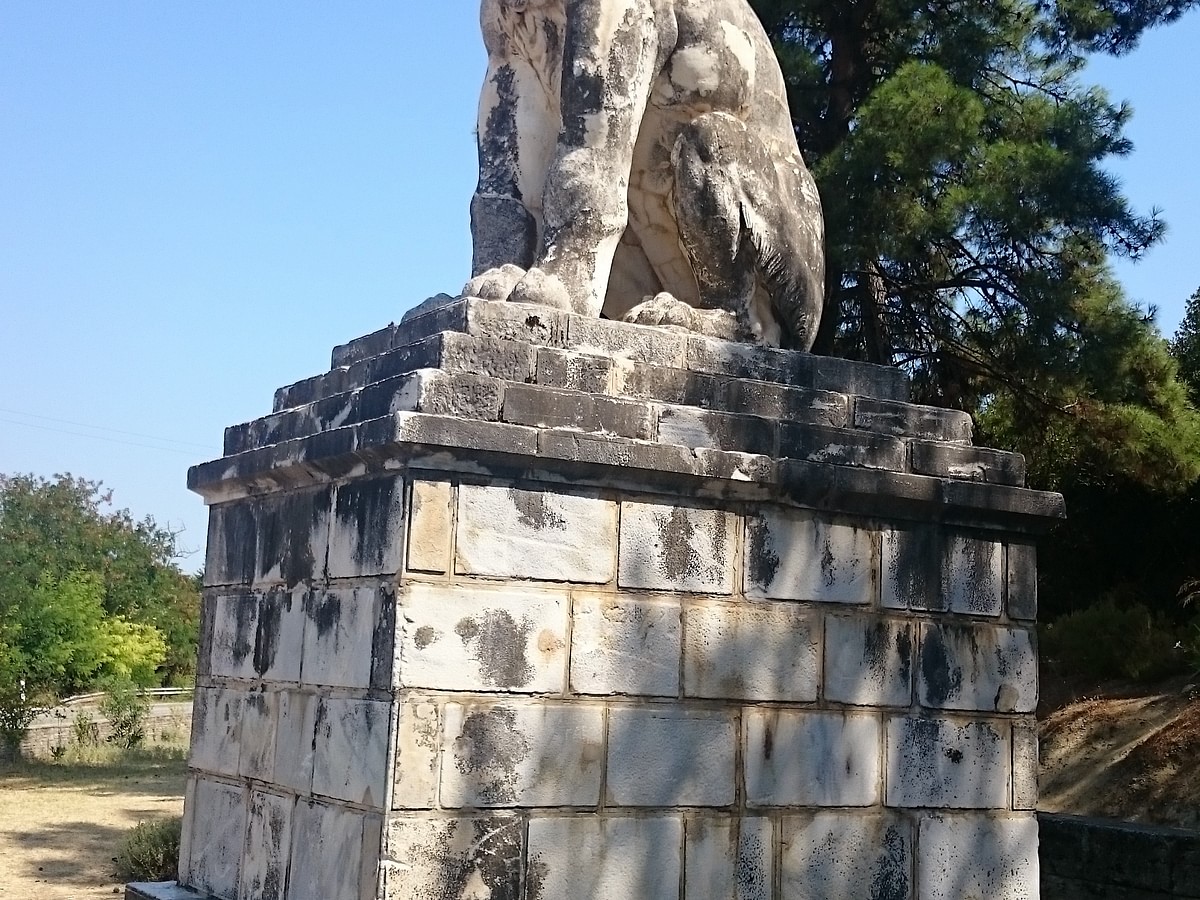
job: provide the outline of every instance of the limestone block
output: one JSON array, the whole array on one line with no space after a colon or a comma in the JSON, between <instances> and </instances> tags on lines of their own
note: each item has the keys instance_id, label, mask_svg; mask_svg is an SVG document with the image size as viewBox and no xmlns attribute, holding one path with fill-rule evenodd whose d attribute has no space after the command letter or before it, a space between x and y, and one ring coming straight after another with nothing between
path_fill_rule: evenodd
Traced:
<instances>
[{"instance_id":1,"label":"limestone block","mask_svg":"<svg viewBox=\"0 0 1200 900\"><path fill-rule=\"evenodd\" d=\"M383 592L368 588L333 588L309 592L305 597L305 631L301 680L303 684L364 689L388 683L373 685L372 670L382 666L391 669L393 633L385 624L392 617L389 613L390 597Z\"/></svg>"},{"instance_id":2,"label":"limestone block","mask_svg":"<svg viewBox=\"0 0 1200 900\"><path fill-rule=\"evenodd\" d=\"M720 406L726 380L682 369L659 365L636 363L621 359L615 359L610 381L610 392L620 396L680 405L708 408L716 408Z\"/></svg>"},{"instance_id":3,"label":"limestone block","mask_svg":"<svg viewBox=\"0 0 1200 900\"><path fill-rule=\"evenodd\" d=\"M399 716L392 804L393 809L428 809L437 805L441 740L441 711L437 703L431 700L412 698L401 704Z\"/></svg>"},{"instance_id":4,"label":"limestone block","mask_svg":"<svg viewBox=\"0 0 1200 900\"><path fill-rule=\"evenodd\" d=\"M522 822L519 818L498 816L455 819L433 819L395 816L386 823L384 842L384 900L410 900L414 898L486 898L490 900L521 900L521 871L524 839Z\"/></svg>"},{"instance_id":5,"label":"limestone block","mask_svg":"<svg viewBox=\"0 0 1200 900\"><path fill-rule=\"evenodd\" d=\"M257 541L255 584L263 586L284 585L290 588L307 581L324 577L330 532L332 491L328 486L261 496L256 502Z\"/></svg>"},{"instance_id":6,"label":"limestone block","mask_svg":"<svg viewBox=\"0 0 1200 900\"><path fill-rule=\"evenodd\" d=\"M284 900L290 852L292 810L295 804L293 799L253 790L250 794L247 841L241 869L239 897L261 900Z\"/></svg>"},{"instance_id":7,"label":"limestone block","mask_svg":"<svg viewBox=\"0 0 1200 900\"><path fill-rule=\"evenodd\" d=\"M244 695L241 710L238 774L244 777L269 782L274 781L274 763L278 699L277 693L251 692Z\"/></svg>"},{"instance_id":8,"label":"limestone block","mask_svg":"<svg viewBox=\"0 0 1200 900\"><path fill-rule=\"evenodd\" d=\"M213 506L209 509L207 545L204 573L204 586L209 587L223 585L249 585L254 579L257 543L257 527L252 502L248 500L240 500Z\"/></svg>"},{"instance_id":9,"label":"limestone block","mask_svg":"<svg viewBox=\"0 0 1200 900\"><path fill-rule=\"evenodd\" d=\"M565 704L522 703L518 704L450 704L446 705L441 780L441 806L451 808L593 806L599 802L603 769L604 708L579 703Z\"/></svg>"},{"instance_id":10,"label":"limestone block","mask_svg":"<svg viewBox=\"0 0 1200 900\"><path fill-rule=\"evenodd\" d=\"M197 688L194 696L192 737L188 763L191 768L216 774L235 776L238 769L240 730L245 692L215 688Z\"/></svg>"},{"instance_id":11,"label":"limestone block","mask_svg":"<svg viewBox=\"0 0 1200 900\"><path fill-rule=\"evenodd\" d=\"M884 530L882 534L882 570L881 603L884 608L938 611L945 611L946 607L940 588L941 566L940 562L941 540L940 531L934 526L913 526L908 528Z\"/></svg>"},{"instance_id":12,"label":"limestone block","mask_svg":"<svg viewBox=\"0 0 1200 900\"><path fill-rule=\"evenodd\" d=\"M909 822L894 816L838 812L823 812L810 815L783 818L782 873L782 896L788 898L824 898L876 900L910 900L912 896L913 834Z\"/></svg>"},{"instance_id":13,"label":"limestone block","mask_svg":"<svg viewBox=\"0 0 1200 900\"><path fill-rule=\"evenodd\" d=\"M684 692L689 697L770 701L807 702L817 700L820 657L820 621L809 612L790 605L777 604L715 605L689 605L685 611Z\"/></svg>"},{"instance_id":14,"label":"limestone block","mask_svg":"<svg viewBox=\"0 0 1200 900\"><path fill-rule=\"evenodd\" d=\"M530 821L528 831L529 872L527 876L526 900L595 900L599 898L623 898L627 900L678 900L682 864L683 822L678 818L603 818L591 816L584 818L535 818Z\"/></svg>"},{"instance_id":15,"label":"limestone block","mask_svg":"<svg viewBox=\"0 0 1200 900\"><path fill-rule=\"evenodd\" d=\"M990 626L924 623L921 629L921 651L918 699L923 706L942 709L1010 713L1033 713L1037 703L1038 687L1037 656L1030 630Z\"/></svg>"},{"instance_id":16,"label":"limestone block","mask_svg":"<svg viewBox=\"0 0 1200 900\"><path fill-rule=\"evenodd\" d=\"M313 749L319 700L315 695L296 691L285 691L280 694L278 700L278 719L275 730L274 780L277 785L289 788L303 795L311 791L314 762Z\"/></svg>"},{"instance_id":17,"label":"limestone block","mask_svg":"<svg viewBox=\"0 0 1200 900\"><path fill-rule=\"evenodd\" d=\"M617 504L593 497L501 487L462 485L460 489L457 531L456 571L463 574L580 583L608 583L615 574L617 527Z\"/></svg>"},{"instance_id":18,"label":"limestone block","mask_svg":"<svg viewBox=\"0 0 1200 900\"><path fill-rule=\"evenodd\" d=\"M382 841L382 821L379 816L315 802L301 800L296 806L293 815L292 857L288 900L375 900L377 885L376 869Z\"/></svg>"},{"instance_id":19,"label":"limestone block","mask_svg":"<svg viewBox=\"0 0 1200 900\"><path fill-rule=\"evenodd\" d=\"M995 819L978 816L928 816L921 821L917 862L918 900L949 900L953 898L981 897L990 900L1037 900L1039 892L1038 824L1033 815L1016 818Z\"/></svg>"},{"instance_id":20,"label":"limestone block","mask_svg":"<svg viewBox=\"0 0 1200 900\"><path fill-rule=\"evenodd\" d=\"M697 449L725 450L775 456L777 442L776 425L772 420L755 416L742 415L689 407L663 407L659 418L657 436L658 442Z\"/></svg>"},{"instance_id":21,"label":"limestone block","mask_svg":"<svg viewBox=\"0 0 1200 900\"><path fill-rule=\"evenodd\" d=\"M233 900L237 895L244 839L246 834L247 805L246 790L201 778L195 782L187 809L189 839L186 863L181 858L181 881L195 890L228 900Z\"/></svg>"},{"instance_id":22,"label":"limestone block","mask_svg":"<svg viewBox=\"0 0 1200 900\"><path fill-rule=\"evenodd\" d=\"M688 338L684 335L655 327L626 326L614 328L613 323L595 318L572 316L570 320L568 344L569 348L577 351L612 357L621 362L646 363L675 368L693 368L685 365Z\"/></svg>"},{"instance_id":23,"label":"limestone block","mask_svg":"<svg viewBox=\"0 0 1200 900\"><path fill-rule=\"evenodd\" d=\"M942 408L894 401L883 401L861 397L855 399L854 414L854 427L897 436L921 437L933 441L970 445L972 439L973 427L971 416L964 412Z\"/></svg>"},{"instance_id":24,"label":"limestone block","mask_svg":"<svg viewBox=\"0 0 1200 900\"><path fill-rule=\"evenodd\" d=\"M217 595L213 602L209 664L209 674L220 677L292 682L299 681L304 622L301 591L274 590L265 593L251 592Z\"/></svg>"},{"instance_id":25,"label":"limestone block","mask_svg":"<svg viewBox=\"0 0 1200 900\"><path fill-rule=\"evenodd\" d=\"M1006 723L933 719L893 718L887 724L887 806L900 808L1005 809L1010 804L1010 747L1009 728Z\"/></svg>"},{"instance_id":26,"label":"limestone block","mask_svg":"<svg viewBox=\"0 0 1200 900\"><path fill-rule=\"evenodd\" d=\"M970 615L999 616L1003 609L1004 580L1004 565L1003 544L960 533L947 534L942 559L941 584L945 607L952 612Z\"/></svg>"},{"instance_id":27,"label":"limestone block","mask_svg":"<svg viewBox=\"0 0 1200 900\"><path fill-rule=\"evenodd\" d=\"M404 544L404 482L399 476L389 476L360 480L338 486L335 493L329 541L327 572L329 578L345 578L394 575L401 569Z\"/></svg>"},{"instance_id":28,"label":"limestone block","mask_svg":"<svg viewBox=\"0 0 1200 900\"><path fill-rule=\"evenodd\" d=\"M1015 723L1012 727L1012 740L1013 794L1012 809L1017 810L1036 810L1039 793L1038 777L1039 773L1039 739L1035 724L1031 722Z\"/></svg>"},{"instance_id":29,"label":"limestone block","mask_svg":"<svg viewBox=\"0 0 1200 900\"><path fill-rule=\"evenodd\" d=\"M599 394L607 393L613 364L611 357L544 348L538 350L536 380L538 384L570 390Z\"/></svg>"},{"instance_id":30,"label":"limestone block","mask_svg":"<svg viewBox=\"0 0 1200 900\"><path fill-rule=\"evenodd\" d=\"M773 509L747 519L745 591L748 597L866 605L872 602L878 594L879 542L875 532L852 524L830 521L809 513L780 509Z\"/></svg>"},{"instance_id":31,"label":"limestone block","mask_svg":"<svg viewBox=\"0 0 1200 900\"><path fill-rule=\"evenodd\" d=\"M723 408L771 418L788 420L794 422L843 428L849 423L850 399L844 394L800 389L782 385L750 380L731 380L727 385Z\"/></svg>"},{"instance_id":32,"label":"limestone block","mask_svg":"<svg viewBox=\"0 0 1200 900\"><path fill-rule=\"evenodd\" d=\"M608 758L607 803L617 806L727 806L735 801L735 762L737 738L735 722L731 714L702 711L692 712L669 707L665 708L624 708L610 710Z\"/></svg>"},{"instance_id":33,"label":"limestone block","mask_svg":"<svg viewBox=\"0 0 1200 900\"><path fill-rule=\"evenodd\" d=\"M788 423L783 423L780 428L780 455L786 458L828 465L899 472L904 471L906 463L906 443L898 438L860 430Z\"/></svg>"},{"instance_id":34,"label":"limestone block","mask_svg":"<svg viewBox=\"0 0 1200 900\"><path fill-rule=\"evenodd\" d=\"M1035 545L1030 543L1010 543L1007 547L1007 589L1008 615L1015 620L1031 621L1037 618L1038 598L1037 571L1037 550Z\"/></svg>"},{"instance_id":35,"label":"limestone block","mask_svg":"<svg viewBox=\"0 0 1200 900\"><path fill-rule=\"evenodd\" d=\"M681 650L681 611L678 603L640 601L621 595L575 594L573 612L570 684L575 693L604 695L615 694L676 697L679 692L679 661Z\"/></svg>"},{"instance_id":36,"label":"limestone block","mask_svg":"<svg viewBox=\"0 0 1200 900\"><path fill-rule=\"evenodd\" d=\"M1025 458L1020 454L966 446L956 446L917 440L910 443L912 472L938 477L967 480L1018 487L1023 487L1025 483Z\"/></svg>"},{"instance_id":37,"label":"limestone block","mask_svg":"<svg viewBox=\"0 0 1200 900\"><path fill-rule=\"evenodd\" d=\"M735 552L737 517L725 511L658 504L624 502L621 510L619 580L620 587L655 591L730 594L733 589L733 557Z\"/></svg>"},{"instance_id":38,"label":"limestone block","mask_svg":"<svg viewBox=\"0 0 1200 900\"><path fill-rule=\"evenodd\" d=\"M317 712L312 789L314 794L351 802L372 808L383 809L388 749L389 703L369 700L322 698Z\"/></svg>"},{"instance_id":39,"label":"limestone block","mask_svg":"<svg viewBox=\"0 0 1200 900\"><path fill-rule=\"evenodd\" d=\"M511 385L506 389L502 416L504 421L512 424L546 428L578 429L589 432L617 435L634 439L648 440L654 438L656 422L656 410L648 403L562 390L535 385Z\"/></svg>"},{"instance_id":40,"label":"limestone block","mask_svg":"<svg viewBox=\"0 0 1200 900\"><path fill-rule=\"evenodd\" d=\"M824 696L827 701L863 706L909 706L912 701L916 627L913 623L878 618L828 616L825 622L824 651L825 655Z\"/></svg>"},{"instance_id":41,"label":"limestone block","mask_svg":"<svg viewBox=\"0 0 1200 900\"><path fill-rule=\"evenodd\" d=\"M454 487L446 482L418 481L412 483L412 507L409 533L407 570L443 574L448 572L453 535Z\"/></svg>"},{"instance_id":42,"label":"limestone block","mask_svg":"<svg viewBox=\"0 0 1200 900\"><path fill-rule=\"evenodd\" d=\"M862 807L879 803L881 764L879 720L875 716L862 713L838 713L768 709L750 709L745 714L745 758L746 802L750 807L823 806Z\"/></svg>"},{"instance_id":43,"label":"limestone block","mask_svg":"<svg viewBox=\"0 0 1200 900\"><path fill-rule=\"evenodd\" d=\"M771 900L774 868L774 842L772 821L765 818L720 818L692 817L686 821L685 866L685 896L689 898L713 898L717 900Z\"/></svg>"},{"instance_id":44,"label":"limestone block","mask_svg":"<svg viewBox=\"0 0 1200 900\"><path fill-rule=\"evenodd\" d=\"M568 592L527 588L496 589L481 586L410 583L403 588L399 680L402 686L453 691L503 691L517 693L558 693L563 689L567 659L567 628L571 598Z\"/></svg>"}]
</instances>

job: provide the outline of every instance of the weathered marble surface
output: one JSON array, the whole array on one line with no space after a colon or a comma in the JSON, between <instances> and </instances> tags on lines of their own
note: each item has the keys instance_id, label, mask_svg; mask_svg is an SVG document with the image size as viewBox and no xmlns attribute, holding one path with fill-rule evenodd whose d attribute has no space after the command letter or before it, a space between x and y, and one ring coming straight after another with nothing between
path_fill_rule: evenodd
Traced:
<instances>
[{"instance_id":1,"label":"weathered marble surface","mask_svg":"<svg viewBox=\"0 0 1200 900\"><path fill-rule=\"evenodd\" d=\"M810 349L819 323L824 291L823 221L817 188L800 155L787 103L785 82L768 38L747 0L482 0L481 22L489 63L478 115L480 178L472 204L473 276L463 295L549 305L558 309L643 323L677 325L713 336Z\"/></svg>"}]
</instances>

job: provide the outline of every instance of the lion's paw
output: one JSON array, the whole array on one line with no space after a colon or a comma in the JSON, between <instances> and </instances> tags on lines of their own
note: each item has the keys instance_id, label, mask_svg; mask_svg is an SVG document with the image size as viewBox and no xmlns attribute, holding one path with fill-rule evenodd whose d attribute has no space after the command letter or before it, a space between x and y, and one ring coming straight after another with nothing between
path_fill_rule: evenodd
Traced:
<instances>
[{"instance_id":1,"label":"lion's paw","mask_svg":"<svg viewBox=\"0 0 1200 900\"><path fill-rule=\"evenodd\" d=\"M622 318L624 322L652 326L675 326L694 331L697 318L697 310L666 292L662 292L634 307Z\"/></svg>"},{"instance_id":2,"label":"lion's paw","mask_svg":"<svg viewBox=\"0 0 1200 900\"><path fill-rule=\"evenodd\" d=\"M500 267L490 269L474 277L464 287L460 297L475 297L487 300L500 301L508 300L514 289L526 275L526 271L515 265L507 264Z\"/></svg>"},{"instance_id":3,"label":"lion's paw","mask_svg":"<svg viewBox=\"0 0 1200 900\"><path fill-rule=\"evenodd\" d=\"M513 289L508 298L509 302L539 305L567 311L574 311L571 295L563 281L555 275L546 272L538 267L530 269Z\"/></svg>"}]
</instances>

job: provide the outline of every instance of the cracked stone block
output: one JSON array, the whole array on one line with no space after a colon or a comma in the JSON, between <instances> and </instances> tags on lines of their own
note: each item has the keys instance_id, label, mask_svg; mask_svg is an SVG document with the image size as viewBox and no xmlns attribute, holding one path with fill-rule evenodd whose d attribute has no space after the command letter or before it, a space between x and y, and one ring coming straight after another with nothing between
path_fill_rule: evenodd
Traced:
<instances>
[{"instance_id":1,"label":"cracked stone block","mask_svg":"<svg viewBox=\"0 0 1200 900\"><path fill-rule=\"evenodd\" d=\"M909 528L884 530L882 534L882 568L881 603L885 609L945 611L946 607L940 588L941 566L940 562L941 536L939 529L933 526L916 526Z\"/></svg>"},{"instance_id":2,"label":"cracked stone block","mask_svg":"<svg viewBox=\"0 0 1200 900\"><path fill-rule=\"evenodd\" d=\"M733 716L723 712L687 711L669 708L614 708L610 712L608 758L607 803L616 806L727 806L735 801L735 763L737 731Z\"/></svg>"},{"instance_id":3,"label":"cracked stone block","mask_svg":"<svg viewBox=\"0 0 1200 900\"><path fill-rule=\"evenodd\" d=\"M944 606L951 612L978 616L999 616L1003 610L1004 582L1004 562L1003 545L998 542L979 539L963 534L951 534L947 536L942 558L941 582Z\"/></svg>"},{"instance_id":4,"label":"cracked stone block","mask_svg":"<svg viewBox=\"0 0 1200 900\"><path fill-rule=\"evenodd\" d=\"M657 438L660 443L677 445L689 448L735 451L775 456L777 423L765 418L686 407L666 407L661 410L658 426Z\"/></svg>"},{"instance_id":5,"label":"cracked stone block","mask_svg":"<svg viewBox=\"0 0 1200 900\"><path fill-rule=\"evenodd\" d=\"M838 812L820 812L814 814L783 818L782 869L783 897L858 898L865 900L909 900L914 896L911 872L913 861L913 838L911 824L895 816ZM947 900L960 894L947 894Z\"/></svg>"},{"instance_id":6,"label":"cracked stone block","mask_svg":"<svg viewBox=\"0 0 1200 900\"><path fill-rule=\"evenodd\" d=\"M976 816L947 816L928 816L921 821L917 860L918 900L940 900L944 898L977 897L993 900L1038 900L1039 891L1038 822L1033 815L1001 819Z\"/></svg>"},{"instance_id":7,"label":"cracked stone block","mask_svg":"<svg viewBox=\"0 0 1200 900\"><path fill-rule=\"evenodd\" d=\"M238 765L243 702L246 696L244 692L214 688L196 688L193 704L193 724L189 764L191 768L217 774L233 776L237 774Z\"/></svg>"},{"instance_id":8,"label":"cracked stone block","mask_svg":"<svg viewBox=\"0 0 1200 900\"><path fill-rule=\"evenodd\" d=\"M678 818L588 818L536 818L530 821L528 833L528 870L525 900L594 900L598 898L635 898L639 900L678 900L682 865L683 821Z\"/></svg>"},{"instance_id":9,"label":"cracked stone block","mask_svg":"<svg viewBox=\"0 0 1200 900\"><path fill-rule=\"evenodd\" d=\"M399 679L402 686L443 690L526 693L561 693L567 662L567 632L570 603L570 593L529 588L492 588L411 583L402 589L400 614L402 618Z\"/></svg>"},{"instance_id":10,"label":"cracked stone block","mask_svg":"<svg viewBox=\"0 0 1200 900\"><path fill-rule=\"evenodd\" d=\"M373 900L376 896L378 859L382 846L382 817L316 802L300 800L296 805L293 815L292 853L289 883L289 900Z\"/></svg>"},{"instance_id":11,"label":"cracked stone block","mask_svg":"<svg viewBox=\"0 0 1200 900\"><path fill-rule=\"evenodd\" d=\"M312 788L314 794L379 809L383 809L387 767L389 718L390 707L388 703L367 700L323 698L317 711Z\"/></svg>"},{"instance_id":12,"label":"cracked stone block","mask_svg":"<svg viewBox=\"0 0 1200 900\"><path fill-rule=\"evenodd\" d=\"M912 701L916 626L910 622L861 617L852 618L829 616L825 622L825 657L824 696L826 700L858 706L909 706Z\"/></svg>"},{"instance_id":13,"label":"cracked stone block","mask_svg":"<svg viewBox=\"0 0 1200 900\"><path fill-rule=\"evenodd\" d=\"M191 802L188 806L189 828L188 856L180 880L186 885L202 893L207 893L226 900L233 900L237 895L243 848L246 832L247 798L244 789L198 778L190 794Z\"/></svg>"},{"instance_id":14,"label":"cracked stone block","mask_svg":"<svg viewBox=\"0 0 1200 900\"><path fill-rule=\"evenodd\" d=\"M280 693L278 700L278 718L275 729L275 753L274 760L275 784L292 789L303 795L311 792L314 763L313 752L319 698L313 694L294 691L285 691Z\"/></svg>"},{"instance_id":15,"label":"cracked stone block","mask_svg":"<svg viewBox=\"0 0 1200 900\"><path fill-rule=\"evenodd\" d=\"M982 809L1006 809L1010 803L1010 739L1008 723L998 722L895 718L887 722L887 806L902 808Z\"/></svg>"},{"instance_id":16,"label":"cracked stone block","mask_svg":"<svg viewBox=\"0 0 1200 900\"><path fill-rule=\"evenodd\" d=\"M749 817L740 819L693 817L686 820L685 857L685 896L699 898L720 898L724 900L771 900L774 868L774 845L773 826L770 819Z\"/></svg>"},{"instance_id":17,"label":"cracked stone block","mask_svg":"<svg viewBox=\"0 0 1200 900\"><path fill-rule=\"evenodd\" d=\"M1039 761L1039 741L1036 725L1032 722L1014 723L1012 730L1013 803L1011 807L1015 810L1036 810L1039 793L1038 777L1040 768Z\"/></svg>"},{"instance_id":18,"label":"cracked stone block","mask_svg":"<svg viewBox=\"0 0 1200 900\"><path fill-rule=\"evenodd\" d=\"M445 574L449 569L453 535L454 487L446 482L418 481L412 482L412 506L408 542L407 569L411 571Z\"/></svg>"},{"instance_id":19,"label":"cracked stone block","mask_svg":"<svg viewBox=\"0 0 1200 900\"><path fill-rule=\"evenodd\" d=\"M214 600L211 630L209 674L220 677L275 681L298 681L304 623L301 591L274 590L265 593L251 592L218 595Z\"/></svg>"},{"instance_id":20,"label":"cracked stone block","mask_svg":"<svg viewBox=\"0 0 1200 900\"><path fill-rule=\"evenodd\" d=\"M621 505L619 584L624 588L671 592L730 594L733 589L733 558L736 542L738 517L725 511L658 504L626 502Z\"/></svg>"},{"instance_id":21,"label":"cracked stone block","mask_svg":"<svg viewBox=\"0 0 1200 900\"><path fill-rule=\"evenodd\" d=\"M252 692L245 694L241 706L240 744L239 749L238 774L244 777L266 782L274 781L274 761L276 734L278 695L273 693Z\"/></svg>"},{"instance_id":22,"label":"cracked stone block","mask_svg":"<svg viewBox=\"0 0 1200 900\"><path fill-rule=\"evenodd\" d=\"M918 700L924 707L950 710L1013 713L1033 713L1038 696L1037 656L1032 631L1002 627L924 623L922 627Z\"/></svg>"},{"instance_id":23,"label":"cracked stone block","mask_svg":"<svg viewBox=\"0 0 1200 900\"><path fill-rule=\"evenodd\" d=\"M685 615L684 671L684 693L689 697L767 701L809 702L817 700L820 656L820 621L809 612L790 605L774 604L732 605L688 606Z\"/></svg>"},{"instance_id":24,"label":"cracked stone block","mask_svg":"<svg viewBox=\"0 0 1200 900\"><path fill-rule=\"evenodd\" d=\"M389 670L392 653L392 629L388 627L394 613L389 612L390 596L371 588L333 588L311 591L305 597L304 609L306 618L304 637L303 662L300 679L304 684L365 689L373 686L373 674L377 667L386 666Z\"/></svg>"},{"instance_id":25,"label":"cracked stone block","mask_svg":"<svg viewBox=\"0 0 1200 900\"><path fill-rule=\"evenodd\" d=\"M745 590L748 597L863 605L871 603L878 594L879 542L875 532L852 524L829 521L808 513L775 509L747 519Z\"/></svg>"},{"instance_id":26,"label":"cracked stone block","mask_svg":"<svg viewBox=\"0 0 1200 900\"><path fill-rule=\"evenodd\" d=\"M1023 543L1010 543L1007 548L1007 591L1008 615L1014 620L1031 621L1037 619L1038 597L1037 570L1037 550L1035 545Z\"/></svg>"},{"instance_id":27,"label":"cracked stone block","mask_svg":"<svg viewBox=\"0 0 1200 900\"><path fill-rule=\"evenodd\" d=\"M617 503L592 497L501 487L465 485L460 487L456 570L462 574L581 583L608 583L615 574L617 527Z\"/></svg>"},{"instance_id":28,"label":"cracked stone block","mask_svg":"<svg viewBox=\"0 0 1200 900\"><path fill-rule=\"evenodd\" d=\"M617 694L673 697L679 694L679 661L681 650L681 612L678 603L636 601L623 595L577 595L574 600L570 673L571 689L577 693L603 695Z\"/></svg>"},{"instance_id":29,"label":"cracked stone block","mask_svg":"<svg viewBox=\"0 0 1200 900\"><path fill-rule=\"evenodd\" d=\"M878 803L880 798L880 723L877 717L862 713L837 713L752 708L745 713L745 771L747 804L752 807L825 806L865 807Z\"/></svg>"},{"instance_id":30,"label":"cracked stone block","mask_svg":"<svg viewBox=\"0 0 1200 900\"><path fill-rule=\"evenodd\" d=\"M291 820L295 800L254 790L250 795L246 849L241 868L240 897L252 897L258 900L284 900L290 854Z\"/></svg>"},{"instance_id":31,"label":"cracked stone block","mask_svg":"<svg viewBox=\"0 0 1200 900\"><path fill-rule=\"evenodd\" d=\"M604 708L582 704L485 703L453 704L446 705L441 780L441 805L450 808L475 807L533 807L594 806L599 802L604 758Z\"/></svg>"},{"instance_id":32,"label":"cracked stone block","mask_svg":"<svg viewBox=\"0 0 1200 900\"><path fill-rule=\"evenodd\" d=\"M332 496L330 487L263 496L256 501L257 543L255 574L255 586L283 585L290 588L307 581L324 577L329 540Z\"/></svg>"},{"instance_id":33,"label":"cracked stone block","mask_svg":"<svg viewBox=\"0 0 1200 900\"><path fill-rule=\"evenodd\" d=\"M358 480L337 487L334 499L328 551L327 573L329 578L345 578L393 575L401 570L404 545L404 481L395 475L386 477Z\"/></svg>"},{"instance_id":34,"label":"cracked stone block","mask_svg":"<svg viewBox=\"0 0 1200 900\"><path fill-rule=\"evenodd\" d=\"M413 898L486 898L490 900L521 900L521 880L524 839L522 822L519 818L497 816L454 819L394 817L387 822L384 841L384 881L383 900L409 900Z\"/></svg>"},{"instance_id":35,"label":"cracked stone block","mask_svg":"<svg viewBox=\"0 0 1200 900\"><path fill-rule=\"evenodd\" d=\"M436 806L440 773L441 724L441 710L434 700L410 699L401 704L399 715L392 804L393 809L428 809Z\"/></svg>"}]
</instances>

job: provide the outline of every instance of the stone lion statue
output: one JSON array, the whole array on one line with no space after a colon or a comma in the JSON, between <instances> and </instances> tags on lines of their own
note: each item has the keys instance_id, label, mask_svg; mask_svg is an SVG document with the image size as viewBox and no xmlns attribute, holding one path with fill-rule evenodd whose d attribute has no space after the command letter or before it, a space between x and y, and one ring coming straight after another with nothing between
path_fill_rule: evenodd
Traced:
<instances>
[{"instance_id":1,"label":"stone lion statue","mask_svg":"<svg viewBox=\"0 0 1200 900\"><path fill-rule=\"evenodd\" d=\"M463 295L543 304L576 312L647 324L676 325L713 336L809 350L823 309L824 268L823 227L819 195L797 147L786 99L784 79L766 33L746 0L482 0L481 21L489 63L478 116L479 183L472 202L473 276Z\"/></svg>"}]
</instances>

